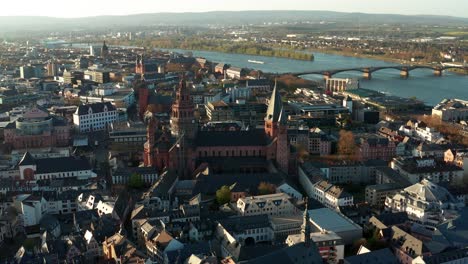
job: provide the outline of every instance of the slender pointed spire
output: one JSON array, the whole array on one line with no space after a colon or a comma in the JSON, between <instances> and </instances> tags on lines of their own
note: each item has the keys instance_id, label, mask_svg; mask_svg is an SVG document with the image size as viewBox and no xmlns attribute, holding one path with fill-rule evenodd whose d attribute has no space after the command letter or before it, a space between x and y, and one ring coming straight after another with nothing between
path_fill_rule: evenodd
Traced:
<instances>
[{"instance_id":1,"label":"slender pointed spire","mask_svg":"<svg viewBox=\"0 0 468 264\"><path fill-rule=\"evenodd\" d=\"M306 197L305 212L304 210L303 219L302 229L301 231L302 235L302 239L304 243L305 246L308 247L311 245L311 233L310 218L309 214L308 197Z\"/></svg>"},{"instance_id":2,"label":"slender pointed spire","mask_svg":"<svg viewBox=\"0 0 468 264\"><path fill-rule=\"evenodd\" d=\"M287 115L284 110L284 107L282 107L280 113L280 115L278 119L278 123L281 125L287 125Z\"/></svg>"},{"instance_id":3,"label":"slender pointed spire","mask_svg":"<svg viewBox=\"0 0 468 264\"><path fill-rule=\"evenodd\" d=\"M278 122L282 109L282 101L281 96L277 88L277 82L275 79L275 84L269 103L265 120L266 121Z\"/></svg>"}]
</instances>

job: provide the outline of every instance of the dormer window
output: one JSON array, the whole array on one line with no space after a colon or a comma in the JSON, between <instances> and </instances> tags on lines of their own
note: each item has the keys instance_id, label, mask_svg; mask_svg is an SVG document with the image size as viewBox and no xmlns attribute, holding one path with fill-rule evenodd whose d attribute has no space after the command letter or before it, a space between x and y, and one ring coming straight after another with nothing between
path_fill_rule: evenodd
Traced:
<instances>
[{"instance_id":1,"label":"dormer window","mask_svg":"<svg viewBox=\"0 0 468 264\"><path fill-rule=\"evenodd\" d=\"M92 114L93 112L91 107L89 107L88 110L88 114Z\"/></svg>"},{"instance_id":2,"label":"dormer window","mask_svg":"<svg viewBox=\"0 0 468 264\"><path fill-rule=\"evenodd\" d=\"M107 112L108 110L107 105L104 105L104 112Z\"/></svg>"}]
</instances>

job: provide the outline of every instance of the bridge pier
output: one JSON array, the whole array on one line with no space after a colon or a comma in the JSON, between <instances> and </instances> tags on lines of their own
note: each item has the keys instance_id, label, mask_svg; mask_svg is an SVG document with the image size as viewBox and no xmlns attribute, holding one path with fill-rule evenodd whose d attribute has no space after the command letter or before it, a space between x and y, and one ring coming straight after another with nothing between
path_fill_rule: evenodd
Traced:
<instances>
[{"instance_id":1,"label":"bridge pier","mask_svg":"<svg viewBox=\"0 0 468 264\"><path fill-rule=\"evenodd\" d=\"M363 72L363 78L369 80L373 79L372 78L372 73L370 72Z\"/></svg>"},{"instance_id":2,"label":"bridge pier","mask_svg":"<svg viewBox=\"0 0 468 264\"><path fill-rule=\"evenodd\" d=\"M406 69L404 69L400 71L400 76L403 78L408 78L409 76L409 71Z\"/></svg>"},{"instance_id":3,"label":"bridge pier","mask_svg":"<svg viewBox=\"0 0 468 264\"><path fill-rule=\"evenodd\" d=\"M439 69L434 69L433 73L434 73L435 76L440 76L438 77L442 76L442 74L443 70Z\"/></svg>"}]
</instances>

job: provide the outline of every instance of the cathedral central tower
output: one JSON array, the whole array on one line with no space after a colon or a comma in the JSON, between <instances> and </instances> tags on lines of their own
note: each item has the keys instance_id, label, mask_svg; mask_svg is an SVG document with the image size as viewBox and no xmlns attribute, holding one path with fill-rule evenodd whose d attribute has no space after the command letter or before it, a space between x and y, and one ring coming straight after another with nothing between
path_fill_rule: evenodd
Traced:
<instances>
[{"instance_id":1,"label":"cathedral central tower","mask_svg":"<svg viewBox=\"0 0 468 264\"><path fill-rule=\"evenodd\" d=\"M173 136L178 138L184 135L184 140L189 140L194 139L197 132L198 126L194 116L194 105L191 98L189 89L187 86L185 78L182 78L177 89L175 101L172 106L171 121L171 132Z\"/></svg>"}]
</instances>

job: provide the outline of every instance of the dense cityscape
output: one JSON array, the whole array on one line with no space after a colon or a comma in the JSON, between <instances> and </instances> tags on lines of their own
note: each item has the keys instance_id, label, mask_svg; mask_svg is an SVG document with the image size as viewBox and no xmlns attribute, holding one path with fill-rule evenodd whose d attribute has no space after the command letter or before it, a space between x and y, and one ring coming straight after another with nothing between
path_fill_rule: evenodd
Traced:
<instances>
[{"instance_id":1,"label":"dense cityscape","mask_svg":"<svg viewBox=\"0 0 468 264\"><path fill-rule=\"evenodd\" d=\"M263 11L225 14L227 20L216 24L212 13L173 14L174 18L161 23L169 14L151 14L104 18L102 24L91 25L98 17L48 22L46 17L32 26L27 17L7 17L0 20L0 263L84 263L155 264L358 263L402 263L407 264L466 263L468 259L468 77L468 18L429 16L363 15L317 12L314 19L306 12ZM412 90L415 78L427 88L424 94L389 92L377 81L404 84L396 90ZM17 21L28 29L15 28L11 21ZM328 64L327 59L353 62ZM437 85L438 92L428 89Z\"/></svg>"}]
</instances>

